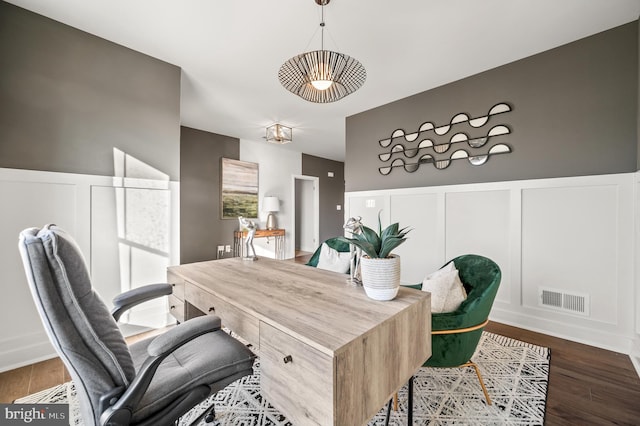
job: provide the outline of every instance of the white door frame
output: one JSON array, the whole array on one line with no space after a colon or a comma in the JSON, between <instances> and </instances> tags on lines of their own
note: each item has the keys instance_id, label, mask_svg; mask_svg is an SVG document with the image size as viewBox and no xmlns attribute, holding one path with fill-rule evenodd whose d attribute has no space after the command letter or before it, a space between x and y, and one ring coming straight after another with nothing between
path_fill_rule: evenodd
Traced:
<instances>
[{"instance_id":1,"label":"white door frame","mask_svg":"<svg viewBox=\"0 0 640 426\"><path fill-rule=\"evenodd\" d=\"M296 225L295 227L296 219L296 180L304 180L313 182L313 236L318 246L320 244L319 239L319 179L318 177L302 175L292 175L292 202L291 206L292 218L292 225L291 238L293 242L294 255L295 257Z\"/></svg>"}]
</instances>

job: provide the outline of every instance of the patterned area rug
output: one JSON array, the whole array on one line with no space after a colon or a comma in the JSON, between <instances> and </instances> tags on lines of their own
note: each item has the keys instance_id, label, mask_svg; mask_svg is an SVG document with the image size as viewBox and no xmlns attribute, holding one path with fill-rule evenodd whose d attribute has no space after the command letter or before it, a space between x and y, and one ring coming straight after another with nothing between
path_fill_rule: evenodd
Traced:
<instances>
[{"instance_id":1,"label":"patterned area rug","mask_svg":"<svg viewBox=\"0 0 640 426\"><path fill-rule=\"evenodd\" d=\"M414 378L414 425L448 425L452 424L485 425L543 425L548 382L550 349L544 348L490 333L484 332L477 350L472 359L479 365L489 393L493 401L492 407L487 405L473 368L457 368L447 369L421 368ZM238 380L189 412L181 421L181 426L189 424L214 402L216 409L216 422L207 425L222 426L232 425L253 426L292 426L290 422L260 395L260 361L256 361L254 375ZM21 399L16 403L70 403L71 424L81 426L73 383L67 383ZM399 412L392 412L390 425L406 425L407 391L406 386L399 393ZM384 425L384 408L370 421L369 426Z\"/></svg>"}]
</instances>

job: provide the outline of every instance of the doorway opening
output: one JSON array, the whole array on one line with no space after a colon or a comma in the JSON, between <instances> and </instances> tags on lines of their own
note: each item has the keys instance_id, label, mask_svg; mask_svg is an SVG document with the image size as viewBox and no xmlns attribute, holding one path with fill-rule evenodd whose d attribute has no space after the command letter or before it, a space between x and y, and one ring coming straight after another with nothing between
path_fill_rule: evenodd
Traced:
<instances>
[{"instance_id":1,"label":"doorway opening","mask_svg":"<svg viewBox=\"0 0 640 426\"><path fill-rule=\"evenodd\" d=\"M310 176L296 175L293 178L293 209L294 227L292 236L294 243L295 257L309 256L315 251L319 244L319 178Z\"/></svg>"}]
</instances>

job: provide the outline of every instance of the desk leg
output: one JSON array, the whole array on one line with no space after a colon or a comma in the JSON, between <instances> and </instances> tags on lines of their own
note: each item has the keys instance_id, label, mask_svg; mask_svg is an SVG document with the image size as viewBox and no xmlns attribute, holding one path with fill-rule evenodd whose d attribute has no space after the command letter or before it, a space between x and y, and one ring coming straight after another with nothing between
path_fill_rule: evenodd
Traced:
<instances>
[{"instance_id":1,"label":"desk leg","mask_svg":"<svg viewBox=\"0 0 640 426\"><path fill-rule=\"evenodd\" d=\"M413 384L414 376L411 376L408 382L408 401L407 426L413 426ZM384 425L387 426L389 425L391 408L392 407L393 399L392 399L387 403L387 408Z\"/></svg>"},{"instance_id":2,"label":"desk leg","mask_svg":"<svg viewBox=\"0 0 640 426\"><path fill-rule=\"evenodd\" d=\"M413 384L414 376L411 376L408 383L408 418L407 423L409 426L413 425Z\"/></svg>"},{"instance_id":3,"label":"desk leg","mask_svg":"<svg viewBox=\"0 0 640 426\"><path fill-rule=\"evenodd\" d=\"M387 408L385 420L384 426L389 426L391 408L393 399L392 401L391 399L387 405Z\"/></svg>"}]
</instances>

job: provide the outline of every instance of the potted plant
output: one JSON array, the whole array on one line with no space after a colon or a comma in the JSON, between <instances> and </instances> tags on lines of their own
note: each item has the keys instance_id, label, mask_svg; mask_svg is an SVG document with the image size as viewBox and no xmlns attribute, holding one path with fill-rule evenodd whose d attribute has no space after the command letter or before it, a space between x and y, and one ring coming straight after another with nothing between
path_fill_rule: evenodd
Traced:
<instances>
[{"instance_id":1,"label":"potted plant","mask_svg":"<svg viewBox=\"0 0 640 426\"><path fill-rule=\"evenodd\" d=\"M352 244L361 249L363 253L360 260L362 282L367 296L375 300L392 300L397 294L400 282L400 257L390 253L406 240L406 234L410 231L405 228L400 229L398 223L391 224L383 230L379 212L378 219L379 224L377 234L372 228L362 225L360 234L353 234L353 238L340 237L341 240Z\"/></svg>"}]
</instances>

